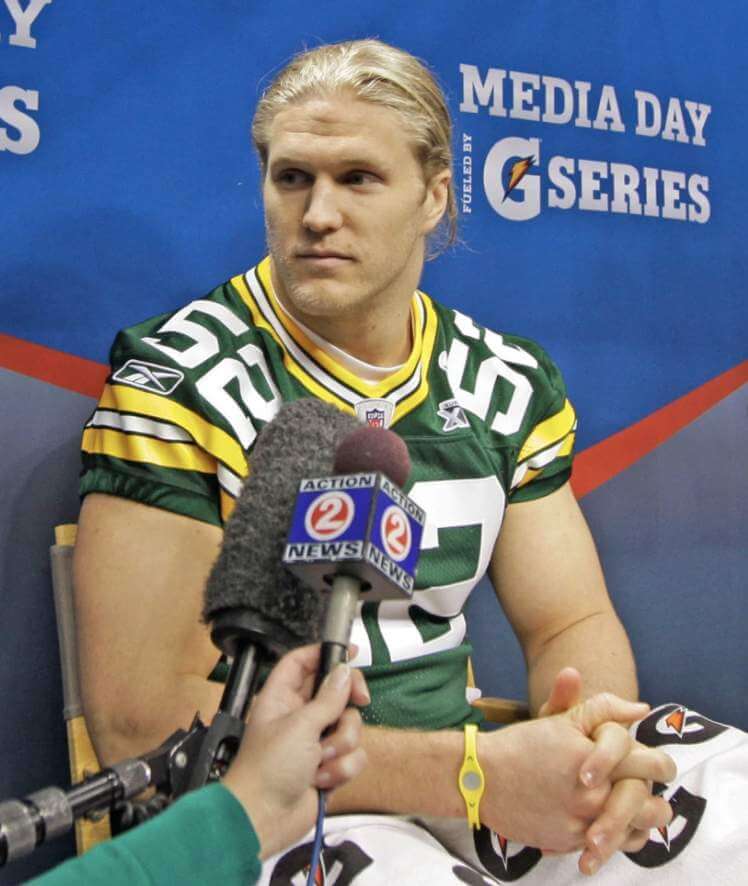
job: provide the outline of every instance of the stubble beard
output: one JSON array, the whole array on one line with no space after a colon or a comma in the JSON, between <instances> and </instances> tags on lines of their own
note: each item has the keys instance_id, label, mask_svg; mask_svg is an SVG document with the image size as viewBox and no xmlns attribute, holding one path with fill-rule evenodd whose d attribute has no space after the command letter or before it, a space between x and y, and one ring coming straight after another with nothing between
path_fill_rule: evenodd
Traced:
<instances>
[{"instance_id":1,"label":"stubble beard","mask_svg":"<svg viewBox=\"0 0 748 886\"><path fill-rule=\"evenodd\" d=\"M360 274L363 263L360 258L353 266L359 271L351 281L341 281L333 277L308 278L300 281L296 275L292 259L288 259L270 229L266 225L266 241L275 271L274 277L276 293L288 311L302 321L313 318L344 318L348 316L362 321L366 315L385 313L397 308L401 299L399 293L390 292L400 274L405 274L412 255L412 249L398 267L379 266L371 268L368 276ZM419 273L402 297L410 299L419 282ZM420 269L424 263L421 256Z\"/></svg>"},{"instance_id":2,"label":"stubble beard","mask_svg":"<svg viewBox=\"0 0 748 886\"><path fill-rule=\"evenodd\" d=\"M370 301L373 294L370 288L365 285L357 287L355 280L348 283L342 282L334 277L309 277L305 279L298 279L292 260L287 257L275 240L271 231L266 227L266 240L274 271L273 277L276 294L289 312L303 322L305 318L336 318L355 313L360 306Z\"/></svg>"},{"instance_id":3,"label":"stubble beard","mask_svg":"<svg viewBox=\"0 0 748 886\"><path fill-rule=\"evenodd\" d=\"M277 295L291 314L296 315L303 322L305 317L338 317L351 311L356 305L357 299L346 297L345 287L341 287L339 282L329 278L316 278L298 279L290 262L278 258L271 249L272 262L275 270L274 281Z\"/></svg>"}]
</instances>

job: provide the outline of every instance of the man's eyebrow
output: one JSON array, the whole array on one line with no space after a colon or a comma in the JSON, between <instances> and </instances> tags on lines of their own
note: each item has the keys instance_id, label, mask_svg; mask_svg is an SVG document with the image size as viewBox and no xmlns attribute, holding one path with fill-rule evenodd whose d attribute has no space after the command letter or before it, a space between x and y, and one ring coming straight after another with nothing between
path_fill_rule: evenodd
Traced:
<instances>
[{"instance_id":1,"label":"man's eyebrow","mask_svg":"<svg viewBox=\"0 0 748 886\"><path fill-rule=\"evenodd\" d=\"M389 165L385 158L374 155L343 155L335 157L332 161L332 165L341 169L354 169L363 168L388 169ZM300 154L295 155L281 155L274 157L270 165L271 169L282 167L295 167L304 168L314 164L311 160Z\"/></svg>"},{"instance_id":2,"label":"man's eyebrow","mask_svg":"<svg viewBox=\"0 0 748 886\"><path fill-rule=\"evenodd\" d=\"M335 161L341 166L349 168L354 167L378 167L387 166L386 162L379 155L353 155L347 156L343 155Z\"/></svg>"}]
</instances>

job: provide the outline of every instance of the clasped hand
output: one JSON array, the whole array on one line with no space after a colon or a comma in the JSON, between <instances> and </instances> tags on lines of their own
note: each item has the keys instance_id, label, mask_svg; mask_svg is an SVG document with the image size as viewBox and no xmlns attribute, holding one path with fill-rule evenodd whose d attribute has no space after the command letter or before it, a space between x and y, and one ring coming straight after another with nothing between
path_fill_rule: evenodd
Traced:
<instances>
[{"instance_id":1,"label":"clasped hand","mask_svg":"<svg viewBox=\"0 0 748 886\"><path fill-rule=\"evenodd\" d=\"M558 676L550 696L539 712L540 718L479 736L479 754L489 787L481 805L481 816L487 826L513 840L540 847L547 854L580 851L579 870L593 875L617 850L636 851L645 844L650 828L665 826L673 816L668 802L651 794L652 781L667 782L674 778L677 770L671 758L661 751L642 746L630 736L627 727L649 711L647 704L630 702L606 692L581 702L581 676L573 669L565 669Z\"/></svg>"}]
</instances>

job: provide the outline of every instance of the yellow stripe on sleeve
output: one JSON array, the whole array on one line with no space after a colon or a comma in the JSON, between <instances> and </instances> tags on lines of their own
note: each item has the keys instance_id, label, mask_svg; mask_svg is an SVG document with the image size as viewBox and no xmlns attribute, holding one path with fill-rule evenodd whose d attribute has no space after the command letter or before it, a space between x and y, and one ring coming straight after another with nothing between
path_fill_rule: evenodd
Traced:
<instances>
[{"instance_id":1,"label":"yellow stripe on sleeve","mask_svg":"<svg viewBox=\"0 0 748 886\"><path fill-rule=\"evenodd\" d=\"M564 440L559 450L551 461L541 467L536 469L528 468L524 476L515 488L519 488L529 483L545 470L551 464L557 459L567 456L572 452L575 439L575 433L571 432Z\"/></svg>"},{"instance_id":2,"label":"yellow stripe on sleeve","mask_svg":"<svg viewBox=\"0 0 748 886\"><path fill-rule=\"evenodd\" d=\"M233 512L236 505L236 500L222 489L220 491L220 507L222 522L225 524Z\"/></svg>"},{"instance_id":3,"label":"yellow stripe on sleeve","mask_svg":"<svg viewBox=\"0 0 748 886\"><path fill-rule=\"evenodd\" d=\"M82 449L89 453L106 455L131 461L147 463L160 467L199 471L203 473L215 474L217 469L216 460L195 444L166 442L150 437L124 433L120 431L104 428L89 427L83 432Z\"/></svg>"},{"instance_id":4,"label":"yellow stripe on sleeve","mask_svg":"<svg viewBox=\"0 0 748 886\"><path fill-rule=\"evenodd\" d=\"M535 470L531 469L528 469L525 474L522 480L516 485L516 489L520 488L535 479L542 471L542 469Z\"/></svg>"},{"instance_id":5,"label":"yellow stripe on sleeve","mask_svg":"<svg viewBox=\"0 0 748 886\"><path fill-rule=\"evenodd\" d=\"M530 434L521 448L518 458L518 464L536 453L563 439L575 429L576 417L575 412L568 398L559 412L538 424Z\"/></svg>"},{"instance_id":6,"label":"yellow stripe on sleeve","mask_svg":"<svg viewBox=\"0 0 748 886\"><path fill-rule=\"evenodd\" d=\"M243 478L247 473L246 459L239 443L226 432L212 424L193 411L161 395L155 394L124 385L106 385L99 404L101 408L133 413L170 422L185 429L200 447L226 465L238 475ZM215 465L211 471L215 472Z\"/></svg>"},{"instance_id":7,"label":"yellow stripe on sleeve","mask_svg":"<svg viewBox=\"0 0 748 886\"><path fill-rule=\"evenodd\" d=\"M572 452L574 445L575 441L576 433L570 433L565 440L562 447L557 456L557 457L561 457L568 456Z\"/></svg>"}]
</instances>

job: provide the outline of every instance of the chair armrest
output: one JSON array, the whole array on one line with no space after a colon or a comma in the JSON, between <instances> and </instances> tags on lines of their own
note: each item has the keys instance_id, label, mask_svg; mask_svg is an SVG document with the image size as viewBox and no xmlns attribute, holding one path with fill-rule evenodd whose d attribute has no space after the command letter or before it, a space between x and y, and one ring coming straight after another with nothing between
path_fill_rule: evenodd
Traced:
<instances>
[{"instance_id":1,"label":"chair armrest","mask_svg":"<svg viewBox=\"0 0 748 886\"><path fill-rule=\"evenodd\" d=\"M481 710L488 722L506 724L529 719L530 714L528 705L524 702L517 700L492 697L480 698L473 702L473 706Z\"/></svg>"},{"instance_id":2,"label":"chair armrest","mask_svg":"<svg viewBox=\"0 0 748 886\"><path fill-rule=\"evenodd\" d=\"M480 696L470 701L473 706L481 710L488 721L494 723L507 724L531 718L527 702L511 699ZM468 658L467 667L467 686L469 690L475 689L475 679L472 661Z\"/></svg>"}]
</instances>

